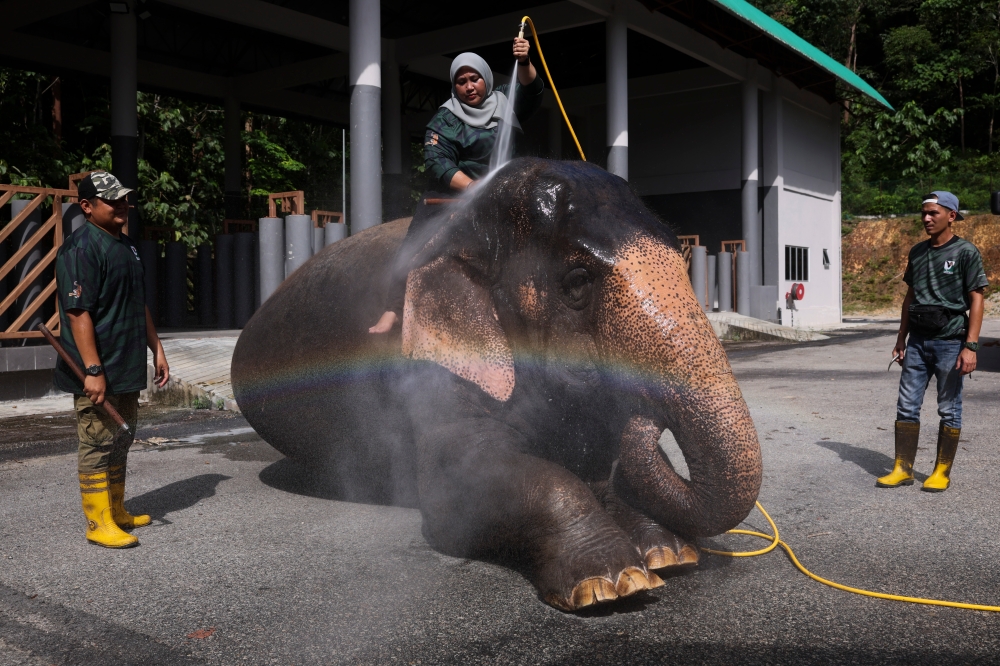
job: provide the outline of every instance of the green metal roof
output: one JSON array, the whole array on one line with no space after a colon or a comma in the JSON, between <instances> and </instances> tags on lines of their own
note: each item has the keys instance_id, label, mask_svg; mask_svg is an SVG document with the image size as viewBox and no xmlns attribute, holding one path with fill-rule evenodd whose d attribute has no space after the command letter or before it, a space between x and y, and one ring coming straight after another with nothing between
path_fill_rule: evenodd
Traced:
<instances>
[{"instance_id":1,"label":"green metal roof","mask_svg":"<svg viewBox=\"0 0 1000 666\"><path fill-rule=\"evenodd\" d=\"M708 0L731 13L741 20L763 31L779 42L864 94L868 96L890 110L894 110L891 104L876 90L855 73L766 14L744 0Z\"/></svg>"}]
</instances>

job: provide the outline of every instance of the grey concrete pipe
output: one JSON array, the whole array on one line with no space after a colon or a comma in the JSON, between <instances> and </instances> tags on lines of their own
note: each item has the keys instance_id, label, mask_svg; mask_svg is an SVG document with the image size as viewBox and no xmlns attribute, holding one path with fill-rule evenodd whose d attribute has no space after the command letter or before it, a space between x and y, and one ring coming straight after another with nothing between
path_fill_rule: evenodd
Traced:
<instances>
[{"instance_id":1,"label":"grey concrete pipe","mask_svg":"<svg viewBox=\"0 0 1000 666\"><path fill-rule=\"evenodd\" d=\"M737 313L750 316L750 285L751 267L750 256L748 252L740 251L736 253L737 257L736 266L736 275Z\"/></svg>"},{"instance_id":2,"label":"grey concrete pipe","mask_svg":"<svg viewBox=\"0 0 1000 666\"><path fill-rule=\"evenodd\" d=\"M691 281L695 296L704 310L707 306L707 248L704 246L692 246L691 263Z\"/></svg>"},{"instance_id":3,"label":"grey concrete pipe","mask_svg":"<svg viewBox=\"0 0 1000 666\"><path fill-rule=\"evenodd\" d=\"M197 246L195 296L199 325L204 326L211 326L214 320L213 311L213 295L212 246L208 243Z\"/></svg>"},{"instance_id":4,"label":"grey concrete pipe","mask_svg":"<svg viewBox=\"0 0 1000 666\"><path fill-rule=\"evenodd\" d=\"M313 233L313 224L309 215L288 215L285 219L285 266L284 277L288 277L311 257L312 253Z\"/></svg>"},{"instance_id":5,"label":"grey concrete pipe","mask_svg":"<svg viewBox=\"0 0 1000 666\"><path fill-rule=\"evenodd\" d=\"M174 241L165 244L164 286L164 323L166 327L179 328L184 326L187 307L187 279L186 260L187 249L185 243Z\"/></svg>"},{"instance_id":6,"label":"grey concrete pipe","mask_svg":"<svg viewBox=\"0 0 1000 666\"><path fill-rule=\"evenodd\" d=\"M64 239L86 223L86 219L79 204L74 202L65 202L61 204L62 210L63 233Z\"/></svg>"},{"instance_id":7,"label":"grey concrete pipe","mask_svg":"<svg viewBox=\"0 0 1000 666\"><path fill-rule=\"evenodd\" d=\"M258 293L262 304L275 291L284 279L285 271L285 242L284 221L280 218L268 218L259 218L258 225L258 262L260 275Z\"/></svg>"},{"instance_id":8,"label":"grey concrete pipe","mask_svg":"<svg viewBox=\"0 0 1000 666\"><path fill-rule=\"evenodd\" d=\"M325 245L325 233L323 227L313 227L312 234L313 232L312 245L312 254L316 254L320 252Z\"/></svg>"},{"instance_id":9,"label":"grey concrete pipe","mask_svg":"<svg viewBox=\"0 0 1000 666\"><path fill-rule=\"evenodd\" d=\"M346 239L347 233L346 224L330 222L324 226L325 236L325 245L329 245L340 240Z\"/></svg>"},{"instance_id":10,"label":"grey concrete pipe","mask_svg":"<svg viewBox=\"0 0 1000 666\"><path fill-rule=\"evenodd\" d=\"M233 295L233 263L234 239L232 234L217 234L216 239L215 253L216 319L216 328L225 330L234 328Z\"/></svg>"},{"instance_id":11,"label":"grey concrete pipe","mask_svg":"<svg viewBox=\"0 0 1000 666\"><path fill-rule=\"evenodd\" d=\"M25 278L41 261L49 245L46 241L42 241L34 246L22 260L17 263L14 273L15 285L20 284ZM14 248L19 249L26 245L42 226L40 210L36 208L19 226L14 232L12 238ZM41 293L51 278L46 281L46 275L42 275L31 283L27 289L16 301L14 312L19 316L24 312ZM30 204L32 200L16 200L11 202L11 216L12 220ZM27 321L21 330L33 330L38 323L43 323L44 307Z\"/></svg>"},{"instance_id":12,"label":"grey concrete pipe","mask_svg":"<svg viewBox=\"0 0 1000 666\"><path fill-rule=\"evenodd\" d=\"M143 269L145 303L150 312L154 325L159 325L158 279L159 267L160 245L154 240L140 240L136 243Z\"/></svg>"},{"instance_id":13,"label":"grey concrete pipe","mask_svg":"<svg viewBox=\"0 0 1000 666\"><path fill-rule=\"evenodd\" d=\"M714 311L717 298L717 282L716 255L709 255L707 258L707 272L708 288L707 311Z\"/></svg>"},{"instance_id":14,"label":"grey concrete pipe","mask_svg":"<svg viewBox=\"0 0 1000 666\"><path fill-rule=\"evenodd\" d=\"M254 312L255 293L253 282L254 233L250 232L241 232L234 234L233 269L234 318L235 328L243 329Z\"/></svg>"},{"instance_id":15,"label":"grey concrete pipe","mask_svg":"<svg viewBox=\"0 0 1000 666\"><path fill-rule=\"evenodd\" d=\"M718 307L720 312L733 312L733 274L732 253L728 252L720 252L717 256Z\"/></svg>"}]
</instances>

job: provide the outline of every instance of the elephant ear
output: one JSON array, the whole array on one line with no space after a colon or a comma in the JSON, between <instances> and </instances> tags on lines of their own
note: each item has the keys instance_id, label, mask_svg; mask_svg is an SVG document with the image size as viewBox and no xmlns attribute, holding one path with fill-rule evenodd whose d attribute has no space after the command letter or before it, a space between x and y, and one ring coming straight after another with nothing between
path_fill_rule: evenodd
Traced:
<instances>
[{"instance_id":1,"label":"elephant ear","mask_svg":"<svg viewBox=\"0 0 1000 666\"><path fill-rule=\"evenodd\" d=\"M506 335L500 325L489 290L471 278L469 266L453 257L441 256L410 272L407 283L402 328L402 350L404 355L414 359L436 362L454 374L475 384L492 397L503 402L510 398L515 382L512 354Z\"/></svg>"}]
</instances>

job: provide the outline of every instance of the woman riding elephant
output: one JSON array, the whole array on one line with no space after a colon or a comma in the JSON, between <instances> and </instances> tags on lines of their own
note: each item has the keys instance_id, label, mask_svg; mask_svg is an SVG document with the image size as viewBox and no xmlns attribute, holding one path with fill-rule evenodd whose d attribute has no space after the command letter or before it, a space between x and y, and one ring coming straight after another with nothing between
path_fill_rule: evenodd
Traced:
<instances>
[{"instance_id":1,"label":"woman riding elephant","mask_svg":"<svg viewBox=\"0 0 1000 666\"><path fill-rule=\"evenodd\" d=\"M513 53L518 63L516 83L498 85L494 89L492 70L483 58L473 53L462 53L453 60L449 71L453 85L451 98L441 106L427 126L424 149L426 173L432 178L431 191L425 193L417 207L404 242L393 264L393 278L390 283L386 310L377 323L368 330L372 333L387 333L401 318L410 258L423 237L427 222L434 219L439 206L427 205L426 199L446 198L471 187L489 171L490 161L499 132L499 122L506 116L511 86L515 86L513 112L519 121L525 121L541 107L543 84L529 58L529 41L518 37L514 42Z\"/></svg>"}]
</instances>

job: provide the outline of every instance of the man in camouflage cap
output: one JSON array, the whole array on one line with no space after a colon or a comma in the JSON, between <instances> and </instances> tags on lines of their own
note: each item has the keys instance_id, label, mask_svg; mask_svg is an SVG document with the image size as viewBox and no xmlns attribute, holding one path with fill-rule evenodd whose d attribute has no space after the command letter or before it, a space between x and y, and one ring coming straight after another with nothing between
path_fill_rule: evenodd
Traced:
<instances>
[{"instance_id":1,"label":"man in camouflage cap","mask_svg":"<svg viewBox=\"0 0 1000 666\"><path fill-rule=\"evenodd\" d=\"M57 255L56 266L62 344L85 370L85 379L82 383L61 359L56 363L55 386L74 395L79 437L78 472L84 512L88 522L86 539L104 547L119 548L137 545L138 539L122 530L150 524L148 515L132 516L123 507L127 454L134 438L139 391L146 387L146 346L154 352L155 382L162 388L169 378L169 368L144 298L144 268L132 240L122 232L128 220L129 205L125 196L130 192L112 174L98 170L85 177L78 185L79 204L88 222L66 238ZM101 407L107 400L129 424L129 430L119 429Z\"/></svg>"}]
</instances>

